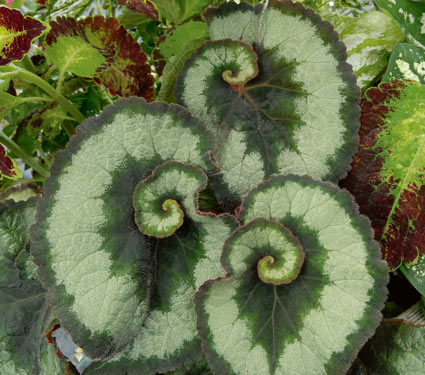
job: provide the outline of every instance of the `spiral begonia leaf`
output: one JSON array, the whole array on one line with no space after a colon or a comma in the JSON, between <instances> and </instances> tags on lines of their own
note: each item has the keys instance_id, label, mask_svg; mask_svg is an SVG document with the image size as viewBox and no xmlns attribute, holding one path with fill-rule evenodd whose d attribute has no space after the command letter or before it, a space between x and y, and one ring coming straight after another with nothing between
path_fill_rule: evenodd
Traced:
<instances>
[{"instance_id":1,"label":"spiral begonia leaf","mask_svg":"<svg viewBox=\"0 0 425 375\"><path fill-rule=\"evenodd\" d=\"M365 365L367 370L367 375L421 375L425 373L425 325L419 325L411 322L395 319L384 319L372 339L367 343L360 353L359 357Z\"/></svg>"},{"instance_id":2,"label":"spiral begonia leaf","mask_svg":"<svg viewBox=\"0 0 425 375\"><path fill-rule=\"evenodd\" d=\"M50 28L41 21L28 16L24 16L18 9L11 9L5 6L0 6L0 66L5 65L13 61L22 59L29 50L34 39L40 36Z\"/></svg>"},{"instance_id":3,"label":"spiral begonia leaf","mask_svg":"<svg viewBox=\"0 0 425 375\"><path fill-rule=\"evenodd\" d=\"M197 210L198 196L190 194L183 200L184 191L205 188L206 176L201 174L199 168L174 162L169 162L160 166L154 171L152 177L160 177L152 181L157 184L155 192L163 196L162 202L171 196L177 201L185 215L183 225L174 233L165 239L156 238L154 255L156 269L151 300L151 309L142 329L131 344L108 361L90 367L86 370L87 375L103 374L120 375L125 371L142 375L150 375L159 372L163 373L184 365L188 365L198 359L201 348L195 325L195 314L193 306L193 296L200 285L207 280L225 275L220 263L223 244L237 225L235 219L228 215L217 216L201 213ZM161 208L160 200L157 200L158 212ZM172 194L163 194L163 190L172 192Z\"/></svg>"},{"instance_id":4,"label":"spiral begonia leaf","mask_svg":"<svg viewBox=\"0 0 425 375\"><path fill-rule=\"evenodd\" d=\"M215 156L222 173L218 175L216 185L227 187L221 195L223 200L238 202L247 191L274 173L308 174L321 179L336 181L345 175L356 147L359 111L359 91L351 68L346 62L345 48L329 23L324 21L310 9L288 1L271 1L263 14L264 5L252 6L246 3L224 3L218 9L210 8L204 12L212 42L206 42L186 63L178 78L175 93L177 100L205 122L210 130L217 135L219 146ZM241 78L241 82L230 82L226 77L234 75ZM258 74L251 74L254 63L258 65ZM245 57L250 48L252 57L249 61Z\"/></svg>"},{"instance_id":5,"label":"spiral begonia leaf","mask_svg":"<svg viewBox=\"0 0 425 375\"><path fill-rule=\"evenodd\" d=\"M52 356L48 349L47 343L43 342L43 332L45 328L48 309L45 300L45 291L37 280L36 270L29 251L29 226L34 223L36 200L32 198L25 202L14 203L10 200L4 203L0 203L0 374L5 375L41 375L48 374L57 375L61 373L56 371L59 367L59 359Z\"/></svg>"},{"instance_id":6,"label":"spiral begonia leaf","mask_svg":"<svg viewBox=\"0 0 425 375\"><path fill-rule=\"evenodd\" d=\"M375 238L381 245L382 254L391 269L396 269L403 262L410 264L416 260L419 253L425 254L425 187L425 140L424 136L425 124L423 120L425 112L425 87L417 82L393 81L368 90L361 104L362 111L359 149L353 160L352 169L346 179L341 182L341 186L346 188L354 195L362 213L369 217L375 232Z\"/></svg>"},{"instance_id":7,"label":"spiral begonia leaf","mask_svg":"<svg viewBox=\"0 0 425 375\"><path fill-rule=\"evenodd\" d=\"M257 274L257 263L270 249L260 246L258 253L236 252L230 257L223 256L223 264L228 272L225 278L208 281L201 287L195 297L195 305L202 344L213 371L216 375L248 375L252 374L273 375L293 374L320 375L342 374L347 371L361 347L373 333L379 323L381 316L380 312L386 298L386 285L388 273L385 263L381 260L378 245L374 240L367 218L359 215L358 210L349 194L330 183L324 183L307 176L273 176L250 192L243 202L238 218L244 225L260 218L271 220L287 228L298 239L305 253L304 263L298 276L289 284L276 286L262 282ZM256 242L252 239L240 242L239 246L251 245Z\"/></svg>"},{"instance_id":8,"label":"spiral begonia leaf","mask_svg":"<svg viewBox=\"0 0 425 375\"><path fill-rule=\"evenodd\" d=\"M88 120L80 126L76 137L72 138L66 150L57 154L50 178L45 183L44 196L39 205L36 224L32 230L33 253L40 268L40 278L48 290L47 296L62 326L71 334L73 340L94 360L109 358L107 362L96 362L84 371L89 374L108 370L108 374L122 373L123 369L141 369L147 374L170 370L179 364L191 362L199 356L199 340L196 335L192 298L196 288L209 278L222 275L219 259L223 242L236 224L230 216L219 217L197 213L197 191L202 187L199 180L184 177L184 172L201 169L207 171L213 166L208 156L214 144L209 132L182 107L161 103L146 104L142 99L131 98L120 100L115 105L107 107L99 117ZM153 176L162 176L158 190L165 194L158 210L166 200L176 200L184 213L184 222L174 235L163 239L144 236L135 223L133 196L137 185L148 178L153 172ZM191 186L195 189L187 196L182 196L180 189ZM206 175L200 179L206 183Z\"/></svg>"},{"instance_id":9,"label":"spiral begonia leaf","mask_svg":"<svg viewBox=\"0 0 425 375\"><path fill-rule=\"evenodd\" d=\"M56 65L64 72L68 71L78 76L93 80L98 84L103 85L114 95L127 97L133 95L142 96L151 101L154 95L153 80L150 67L147 63L147 58L140 47L125 30L116 19L98 16L78 20L68 17L61 17L50 23L51 29L46 38L46 56L48 60Z\"/></svg>"}]
</instances>

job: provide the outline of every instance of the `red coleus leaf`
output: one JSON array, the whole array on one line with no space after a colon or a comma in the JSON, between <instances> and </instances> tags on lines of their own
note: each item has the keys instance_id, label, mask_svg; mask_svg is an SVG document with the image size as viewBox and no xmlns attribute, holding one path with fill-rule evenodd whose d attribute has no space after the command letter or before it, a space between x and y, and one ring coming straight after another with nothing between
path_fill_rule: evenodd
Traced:
<instances>
[{"instance_id":1,"label":"red coleus leaf","mask_svg":"<svg viewBox=\"0 0 425 375\"><path fill-rule=\"evenodd\" d=\"M140 13L146 17L149 18L153 19L158 20L159 16L159 13L156 7L151 1L147 0L118 0L118 4L125 6L129 9Z\"/></svg>"},{"instance_id":2,"label":"red coleus leaf","mask_svg":"<svg viewBox=\"0 0 425 375\"><path fill-rule=\"evenodd\" d=\"M46 54L49 60L55 64L63 71L68 71L85 78L92 79L97 83L106 87L112 95L125 96L135 95L145 97L148 101L154 98L153 79L150 67L147 63L147 58L140 47L119 23L116 19L97 16L78 20L71 18L60 17L55 21L50 22L51 30L46 37Z\"/></svg>"},{"instance_id":3,"label":"red coleus leaf","mask_svg":"<svg viewBox=\"0 0 425 375\"><path fill-rule=\"evenodd\" d=\"M362 108L359 149L353 160L352 168L347 177L341 182L341 186L347 188L355 197L362 213L370 217L375 233L375 239L381 243L382 254L391 269L396 269L403 261L408 264L415 261L419 253L425 254L425 126L424 120L425 114L425 86L415 82L392 81L392 83L385 83L376 88L369 89L361 103Z\"/></svg>"},{"instance_id":4,"label":"red coleus leaf","mask_svg":"<svg viewBox=\"0 0 425 375\"><path fill-rule=\"evenodd\" d=\"M48 27L40 21L27 16L25 18L20 11L15 9L10 9L0 5L0 66L5 65L13 61L22 59L25 54L29 51L32 41L46 31Z\"/></svg>"},{"instance_id":5,"label":"red coleus leaf","mask_svg":"<svg viewBox=\"0 0 425 375\"><path fill-rule=\"evenodd\" d=\"M4 177L11 179L17 179L22 177L22 175L18 168L17 168L15 163L8 155L7 157L6 151L3 145L0 144L0 180Z\"/></svg>"}]
</instances>

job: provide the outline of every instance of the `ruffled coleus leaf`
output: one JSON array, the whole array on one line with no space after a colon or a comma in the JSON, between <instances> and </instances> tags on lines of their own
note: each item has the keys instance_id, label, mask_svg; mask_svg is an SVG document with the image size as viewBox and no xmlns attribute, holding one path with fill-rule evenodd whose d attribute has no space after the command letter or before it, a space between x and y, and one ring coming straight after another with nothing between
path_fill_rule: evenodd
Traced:
<instances>
[{"instance_id":1,"label":"ruffled coleus leaf","mask_svg":"<svg viewBox=\"0 0 425 375\"><path fill-rule=\"evenodd\" d=\"M24 16L19 10L9 8L4 6L0 6L0 66L5 65L13 61L22 59L25 54L29 51L32 41L48 30L48 26L41 21L28 16Z\"/></svg>"},{"instance_id":2,"label":"ruffled coleus leaf","mask_svg":"<svg viewBox=\"0 0 425 375\"><path fill-rule=\"evenodd\" d=\"M360 352L359 356L366 367L368 375L421 375L425 373L425 325L419 325L411 322L395 319L384 319L372 339L365 345L364 349Z\"/></svg>"},{"instance_id":3,"label":"ruffled coleus leaf","mask_svg":"<svg viewBox=\"0 0 425 375\"><path fill-rule=\"evenodd\" d=\"M310 9L306 9L298 3L271 0L266 11L263 4L253 7L246 3L224 3L217 9L211 8L203 13L209 27L211 41L206 42L186 63L178 78L175 92L177 100L202 119L217 136L220 145L215 157L221 169L216 184L228 186L228 191L221 194L223 199L237 201L251 188L274 173L308 174L322 179L336 181L346 174L357 144L359 90L350 66L346 62L345 48L329 23L324 21Z\"/></svg>"},{"instance_id":4,"label":"ruffled coleus leaf","mask_svg":"<svg viewBox=\"0 0 425 375\"><path fill-rule=\"evenodd\" d=\"M129 9L142 14L143 16L157 20L158 20L159 16L159 14L155 4L148 0L117 0L118 4L125 6Z\"/></svg>"},{"instance_id":5,"label":"ruffled coleus leaf","mask_svg":"<svg viewBox=\"0 0 425 375\"><path fill-rule=\"evenodd\" d=\"M206 280L223 274L219 259L223 243L236 225L234 217L200 213L197 207L198 192L208 184L205 172L213 168L208 154L214 143L210 133L182 107L161 103L146 104L142 99L131 98L119 100L116 105L110 106L97 118L92 118L78 127L77 136L72 138L66 150L57 154L50 177L44 184L44 196L38 208L37 222L32 231L33 254L40 267L40 278L48 290L47 296L62 327L70 333L74 342L92 359L97 361L84 371L88 374L98 373L119 374L136 369L141 375L167 371L199 358L200 343L196 333L192 298L198 286ZM106 358L108 362L97 362Z\"/></svg>"},{"instance_id":6,"label":"ruffled coleus leaf","mask_svg":"<svg viewBox=\"0 0 425 375\"><path fill-rule=\"evenodd\" d=\"M78 76L93 80L97 83L106 87L112 95L125 96L135 95L144 97L148 100L153 99L154 92L153 83L150 67L147 63L147 58L140 47L119 23L116 19L97 16L79 20L61 17L50 23L51 29L45 38L46 48L45 53L50 62L54 63L62 72L70 72Z\"/></svg>"},{"instance_id":7,"label":"ruffled coleus leaf","mask_svg":"<svg viewBox=\"0 0 425 375\"><path fill-rule=\"evenodd\" d=\"M29 226L34 223L36 199L32 198L26 202L15 203L10 200L4 203L0 203L0 373L7 375L39 375L48 374L57 375L63 373L55 371L59 368L59 359L53 356L43 338L43 334L48 316L48 309L44 299L45 291L37 280L36 268L29 251Z\"/></svg>"},{"instance_id":8,"label":"ruffled coleus leaf","mask_svg":"<svg viewBox=\"0 0 425 375\"><path fill-rule=\"evenodd\" d=\"M353 161L352 168L347 178L341 182L355 197L360 207L360 211L371 219L375 234L375 239L381 243L382 254L391 269L397 268L401 262L410 263L415 261L419 253L425 253L425 183L424 120L425 106L422 101L425 94L425 87L417 82L405 83L397 80L368 90L362 102L362 111L359 149Z\"/></svg>"},{"instance_id":9,"label":"ruffled coleus leaf","mask_svg":"<svg viewBox=\"0 0 425 375\"><path fill-rule=\"evenodd\" d=\"M22 175L14 160L8 156L6 150L4 146L0 144L0 181L4 177L8 178L9 179L18 179L22 177Z\"/></svg>"},{"instance_id":10,"label":"ruffled coleus leaf","mask_svg":"<svg viewBox=\"0 0 425 375\"><path fill-rule=\"evenodd\" d=\"M324 183L307 176L286 175L273 177L250 192L243 202L238 218L244 225L234 232L224 244L222 263L227 272L226 277L208 281L200 288L195 297L195 307L198 318L197 323L203 347L215 375L259 374L268 375L301 374L341 374L348 370L358 351L375 330L381 318L380 312L386 298L387 267L380 257L379 246L374 240L367 218L360 216L351 196L331 183Z\"/></svg>"},{"instance_id":11,"label":"ruffled coleus leaf","mask_svg":"<svg viewBox=\"0 0 425 375\"><path fill-rule=\"evenodd\" d=\"M416 81L425 84L425 49L406 43L398 43L395 47L391 55L386 72L382 80L384 82L389 82L395 79Z\"/></svg>"},{"instance_id":12,"label":"ruffled coleus leaf","mask_svg":"<svg viewBox=\"0 0 425 375\"><path fill-rule=\"evenodd\" d=\"M425 4L421 2L408 0L376 0L375 2L378 7L384 11L388 12L394 19L405 33L407 39L419 47L425 48Z\"/></svg>"}]
</instances>

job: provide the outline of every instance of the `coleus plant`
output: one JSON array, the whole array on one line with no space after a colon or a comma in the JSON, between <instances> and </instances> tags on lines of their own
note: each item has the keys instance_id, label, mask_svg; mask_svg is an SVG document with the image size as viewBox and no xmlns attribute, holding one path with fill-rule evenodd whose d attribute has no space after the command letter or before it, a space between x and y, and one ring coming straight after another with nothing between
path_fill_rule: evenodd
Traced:
<instances>
[{"instance_id":1,"label":"coleus plant","mask_svg":"<svg viewBox=\"0 0 425 375\"><path fill-rule=\"evenodd\" d=\"M122 100L80 125L64 151L57 153L35 215L23 227L25 251L8 252L11 219L17 206L7 203L3 209L2 256L14 265L21 280L31 279L37 286L29 298L43 306L36 309L27 304L27 294L21 299L28 315L19 315L7 321L4 337L13 337L12 341L3 341L8 360L22 373L61 373L51 350L40 337L55 319L92 361L84 374L157 374L183 368L180 373L197 373L232 374L341 374L347 371L362 346L377 328L386 296L387 268L381 257L368 220L360 215L350 195L333 184L346 174L357 145L359 89L346 58L345 49L330 25L311 11L287 1L270 1L268 7L229 3L205 12L210 39L192 55L177 78L175 98L192 112L178 106L132 98ZM113 57L120 53L115 45L105 49L106 34L98 31L101 19L91 18L77 23L60 17L46 40L47 56L59 66L66 63L58 46L72 36L77 51L89 51L96 64L79 67L74 73L88 79L98 80L103 70L115 67ZM29 315L38 326L32 335L19 331L18 318L29 321ZM36 342L26 353L28 362L14 357L15 349ZM17 292L4 282L1 291L12 296L23 291L18 281ZM29 245L38 267L39 286L28 250ZM202 202L218 200L207 209ZM28 245L28 228L35 219ZM24 267L17 260L23 254L26 258ZM66 23L76 26L70 30L60 27ZM229 213L217 214L217 205ZM201 347L209 364L202 362Z\"/></svg>"}]
</instances>

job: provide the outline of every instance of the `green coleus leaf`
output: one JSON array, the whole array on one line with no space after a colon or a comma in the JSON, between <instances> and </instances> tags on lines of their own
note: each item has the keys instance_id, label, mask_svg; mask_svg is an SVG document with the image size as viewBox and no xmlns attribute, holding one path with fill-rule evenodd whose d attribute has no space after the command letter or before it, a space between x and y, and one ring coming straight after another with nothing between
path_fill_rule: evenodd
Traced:
<instances>
[{"instance_id":1,"label":"green coleus leaf","mask_svg":"<svg viewBox=\"0 0 425 375\"><path fill-rule=\"evenodd\" d=\"M148 100L153 99L154 92L153 87L153 78L150 73L150 67L147 63L147 58L139 46L119 23L116 19L97 16L83 19L78 21L73 18L65 18L61 17L50 23L51 29L46 38L46 49L45 53L49 61L57 65L62 72L70 72L78 76L92 79L97 83L107 88L112 95L125 96L135 95L144 97Z\"/></svg>"},{"instance_id":2,"label":"green coleus leaf","mask_svg":"<svg viewBox=\"0 0 425 375\"><path fill-rule=\"evenodd\" d=\"M48 30L48 26L41 21L40 21L28 16L24 16L19 10L9 8L4 6L0 6L0 66L5 65L13 61L22 59L25 54L29 51L32 41Z\"/></svg>"},{"instance_id":3,"label":"green coleus leaf","mask_svg":"<svg viewBox=\"0 0 425 375\"><path fill-rule=\"evenodd\" d=\"M394 79L407 80L413 80L425 84L425 50L419 47L417 47L411 44L403 43L398 43L395 47L388 63L387 70L382 80L384 82L389 82Z\"/></svg>"},{"instance_id":4,"label":"green coleus leaf","mask_svg":"<svg viewBox=\"0 0 425 375\"><path fill-rule=\"evenodd\" d=\"M287 374L341 374L347 371L360 348L373 333L381 318L380 312L386 298L387 268L380 258L378 245L373 240L368 220L360 215L350 195L330 183L323 183L306 176L287 175L273 177L250 192L243 202L238 218L244 225L232 234L224 245L222 263L227 272L226 277L206 282L195 295L195 308L197 312L199 333L208 360L215 375L248 374L280 375ZM290 283L278 285L263 280L261 262L269 257L274 258L267 271L280 277L293 268L294 261L304 251L305 257L301 269Z\"/></svg>"},{"instance_id":5,"label":"green coleus leaf","mask_svg":"<svg viewBox=\"0 0 425 375\"><path fill-rule=\"evenodd\" d=\"M236 225L232 217L199 213L197 206L197 193L207 182L205 172L213 167L208 155L214 144L210 135L197 120L179 106L162 103L147 104L141 99L132 98L118 101L116 105L110 106L98 117L87 121L79 127L77 136L72 138L66 150L58 153L52 171L52 176L44 183L44 195L38 210L37 222L32 231L33 254L40 267L40 278L48 290L47 296L62 327L70 333L74 342L84 350L90 358L96 360L84 373L121 374L126 370L146 374L168 371L183 363L188 363L198 358L200 346L196 333L192 298L196 288L209 278L223 275L219 260L224 241ZM170 217L164 208L184 213L183 223L168 225ZM154 221L158 223L156 230L150 230ZM163 229L169 237L163 239ZM97 362L107 358L108 362Z\"/></svg>"},{"instance_id":6,"label":"green coleus leaf","mask_svg":"<svg viewBox=\"0 0 425 375\"><path fill-rule=\"evenodd\" d=\"M22 178L22 174L18 168L17 167L15 161L8 156L6 150L3 145L0 144L0 181L4 177L5 177L9 179L17 179Z\"/></svg>"},{"instance_id":7,"label":"green coleus leaf","mask_svg":"<svg viewBox=\"0 0 425 375\"><path fill-rule=\"evenodd\" d=\"M180 24L185 20L193 16L198 14L212 2L212 0L150 0L156 6L159 11L161 16L165 18L172 23L176 25Z\"/></svg>"},{"instance_id":8,"label":"green coleus leaf","mask_svg":"<svg viewBox=\"0 0 425 375\"><path fill-rule=\"evenodd\" d=\"M420 2L408 0L399 0L395 1L391 0L376 0L375 3L381 9L389 13L402 29L407 39L419 47L425 48L425 4Z\"/></svg>"},{"instance_id":9,"label":"green coleus leaf","mask_svg":"<svg viewBox=\"0 0 425 375\"><path fill-rule=\"evenodd\" d=\"M168 60L171 56L175 56L181 54L183 50L187 49L186 45L194 40L199 39L207 40L208 36L208 30L206 25L204 22L194 21L190 21L186 23L178 26L168 34L166 36L164 40L159 45L160 51L164 58Z\"/></svg>"},{"instance_id":10,"label":"green coleus leaf","mask_svg":"<svg viewBox=\"0 0 425 375\"><path fill-rule=\"evenodd\" d=\"M210 8L204 14L209 27L211 42L207 42L188 60L178 78L175 92L177 100L205 122L210 130L217 134L219 146L215 156L222 173L216 176L215 184L225 186L228 191L222 193L222 199L237 202L251 188L274 173L309 174L316 177L336 181L346 173L357 143L356 135L359 111L358 105L359 93L351 68L345 61L345 48L328 22L322 21L319 16L297 4L272 0L265 12L263 4L253 7L246 3L224 3L218 9Z\"/></svg>"},{"instance_id":11,"label":"green coleus leaf","mask_svg":"<svg viewBox=\"0 0 425 375\"><path fill-rule=\"evenodd\" d=\"M377 79L387 66L388 59L396 43L404 40L404 34L390 16L378 11L371 11L363 14L357 17L349 17L333 14L331 18L325 17L332 22L341 39L347 47L347 51L348 57L347 62L353 66L353 71L357 78L357 84L362 88L366 88Z\"/></svg>"},{"instance_id":12,"label":"green coleus leaf","mask_svg":"<svg viewBox=\"0 0 425 375\"><path fill-rule=\"evenodd\" d=\"M368 375L396 375L400 374L407 375L422 375L425 371L425 325L418 325L411 322L395 319L384 319L372 339L366 345L359 355L360 358L366 366Z\"/></svg>"},{"instance_id":13,"label":"green coleus leaf","mask_svg":"<svg viewBox=\"0 0 425 375\"><path fill-rule=\"evenodd\" d=\"M384 83L377 88L370 88L362 102L362 111L360 135L361 141L349 175L341 184L353 194L360 207L360 211L371 219L375 234L375 239L381 243L382 254L391 269L395 269L403 262L410 264L415 261L419 253L425 253L424 239L425 233L425 179L423 171L425 167L424 136L424 126L423 115L425 108L423 101L425 87L417 82L405 83L397 80L390 84Z\"/></svg>"},{"instance_id":14,"label":"green coleus leaf","mask_svg":"<svg viewBox=\"0 0 425 375\"><path fill-rule=\"evenodd\" d=\"M0 203L0 358L0 373L6 375L37 375L48 374L57 375L63 372L52 371L59 363L59 359L50 356L48 345L43 338L43 334L48 316L48 309L44 299L45 291L37 280L35 265L29 252L29 226L34 223L36 199L32 198L26 202L15 203L9 200L5 203Z\"/></svg>"}]
</instances>

